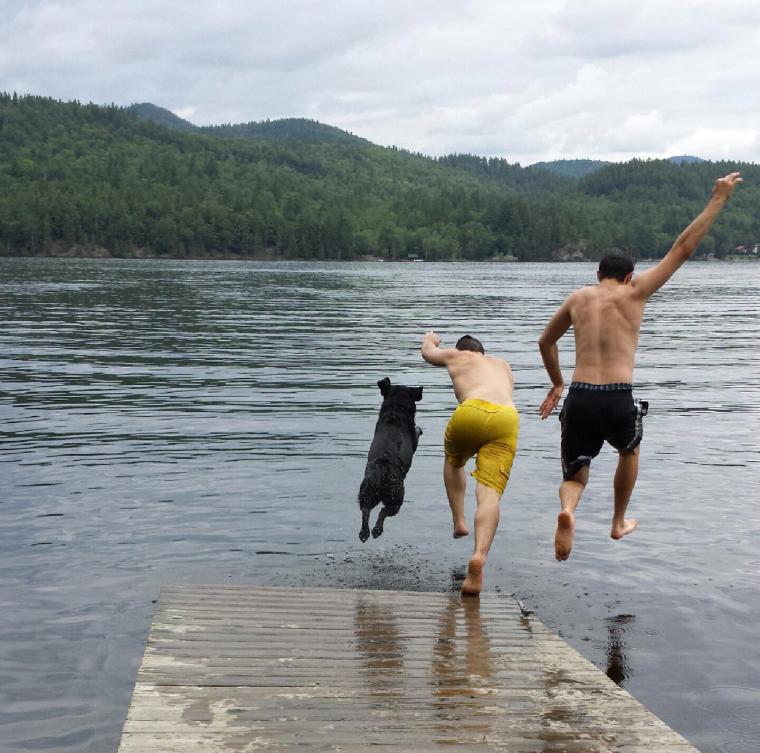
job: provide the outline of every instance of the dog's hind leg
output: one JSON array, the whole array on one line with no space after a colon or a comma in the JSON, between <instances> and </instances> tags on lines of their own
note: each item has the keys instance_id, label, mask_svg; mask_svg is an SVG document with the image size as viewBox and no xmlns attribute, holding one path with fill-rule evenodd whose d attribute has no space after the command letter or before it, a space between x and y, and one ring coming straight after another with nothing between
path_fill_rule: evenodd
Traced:
<instances>
[{"instance_id":1,"label":"dog's hind leg","mask_svg":"<svg viewBox=\"0 0 760 753\"><path fill-rule=\"evenodd\" d=\"M370 534L369 523L370 508L364 508L361 510L362 514L362 521L361 528L359 533L359 537L361 542L366 542L369 538Z\"/></svg>"},{"instance_id":2,"label":"dog's hind leg","mask_svg":"<svg viewBox=\"0 0 760 753\"><path fill-rule=\"evenodd\" d=\"M379 497L374 486L366 476L361 483L358 499L358 503L362 514L362 519L359 537L361 542L366 542L370 537L369 520L370 511L380 502Z\"/></svg>"},{"instance_id":3,"label":"dog's hind leg","mask_svg":"<svg viewBox=\"0 0 760 753\"><path fill-rule=\"evenodd\" d=\"M388 510L384 505L379 514L375 525L371 531L373 538L378 538L383 532L383 527L385 519L389 515Z\"/></svg>"},{"instance_id":4,"label":"dog's hind leg","mask_svg":"<svg viewBox=\"0 0 760 753\"><path fill-rule=\"evenodd\" d=\"M375 525L372 529L372 534L373 538L378 538L383 532L383 527L385 519L389 515L388 510L384 505L379 514Z\"/></svg>"},{"instance_id":5,"label":"dog's hind leg","mask_svg":"<svg viewBox=\"0 0 760 753\"><path fill-rule=\"evenodd\" d=\"M383 506L379 514L375 525L372 530L372 534L373 538L378 538L383 532L383 528L385 519L396 515L399 511L403 503L404 490L402 485L399 495L398 491L394 494L390 500L384 502Z\"/></svg>"}]
</instances>

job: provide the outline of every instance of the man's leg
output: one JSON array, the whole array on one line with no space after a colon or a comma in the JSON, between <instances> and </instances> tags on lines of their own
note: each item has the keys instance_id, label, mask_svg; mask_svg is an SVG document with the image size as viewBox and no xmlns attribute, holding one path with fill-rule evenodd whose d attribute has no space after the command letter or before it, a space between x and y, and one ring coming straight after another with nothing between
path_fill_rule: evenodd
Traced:
<instances>
[{"instance_id":1,"label":"man's leg","mask_svg":"<svg viewBox=\"0 0 760 753\"><path fill-rule=\"evenodd\" d=\"M469 534L464 512L464 501L466 486L466 475L464 467L456 467L445 459L443 472L444 482L453 520L453 538L460 538Z\"/></svg>"},{"instance_id":2,"label":"man's leg","mask_svg":"<svg viewBox=\"0 0 760 753\"><path fill-rule=\"evenodd\" d=\"M498 526L500 515L499 503L501 495L497 490L478 482L476 488L477 508L475 518L475 547L473 555L468 564L468 572L462 587L462 593L466 595L478 595L482 589L483 568Z\"/></svg>"},{"instance_id":3,"label":"man's leg","mask_svg":"<svg viewBox=\"0 0 760 753\"><path fill-rule=\"evenodd\" d=\"M555 555L557 560L563 561L568 559L572 548L575 522L575 511L588 481L589 471L589 466L583 466L570 478L563 481L559 489L561 511L558 516L557 526L555 534Z\"/></svg>"},{"instance_id":4,"label":"man's leg","mask_svg":"<svg viewBox=\"0 0 760 753\"><path fill-rule=\"evenodd\" d=\"M611 530L611 538L619 539L633 531L637 525L637 519L625 519L625 513L637 479L639 450L638 445L634 450L627 452L623 451L619 452L619 458L614 480L614 511Z\"/></svg>"}]
</instances>

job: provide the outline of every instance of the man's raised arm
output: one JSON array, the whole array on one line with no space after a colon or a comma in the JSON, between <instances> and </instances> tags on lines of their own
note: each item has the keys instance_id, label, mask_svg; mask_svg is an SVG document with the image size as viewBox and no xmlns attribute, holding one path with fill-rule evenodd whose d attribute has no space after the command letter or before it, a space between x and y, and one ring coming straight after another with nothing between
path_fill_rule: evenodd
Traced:
<instances>
[{"instance_id":1,"label":"man's raised arm","mask_svg":"<svg viewBox=\"0 0 760 753\"><path fill-rule=\"evenodd\" d=\"M719 179L714 184L712 197L702 211L679 236L665 257L653 268L634 278L631 284L637 295L643 298L647 298L664 285L683 263L690 258L730 197L736 185L743 181L738 171Z\"/></svg>"}]
</instances>

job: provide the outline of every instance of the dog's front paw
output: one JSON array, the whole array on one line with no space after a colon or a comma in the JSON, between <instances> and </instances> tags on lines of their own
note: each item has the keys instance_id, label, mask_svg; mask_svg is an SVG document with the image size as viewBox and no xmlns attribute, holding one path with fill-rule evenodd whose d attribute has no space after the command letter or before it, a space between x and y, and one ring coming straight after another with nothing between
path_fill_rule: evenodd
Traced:
<instances>
[{"instance_id":1,"label":"dog's front paw","mask_svg":"<svg viewBox=\"0 0 760 753\"><path fill-rule=\"evenodd\" d=\"M365 542L369 539L370 533L369 528L362 528L359 533L359 537L361 542Z\"/></svg>"}]
</instances>

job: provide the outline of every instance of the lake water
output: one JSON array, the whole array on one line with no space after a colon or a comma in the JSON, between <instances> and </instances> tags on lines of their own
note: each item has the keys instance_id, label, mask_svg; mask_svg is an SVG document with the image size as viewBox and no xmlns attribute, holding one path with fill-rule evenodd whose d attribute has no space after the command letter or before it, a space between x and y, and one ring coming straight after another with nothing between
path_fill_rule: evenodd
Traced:
<instances>
[{"instance_id":1,"label":"lake water","mask_svg":"<svg viewBox=\"0 0 760 753\"><path fill-rule=\"evenodd\" d=\"M636 372L637 395L649 400L639 480L629 511L640 520L639 530L619 543L608 539L615 455L608 447L593 464L591 482L579 509L576 545L568 563L554 562L552 543L560 477L558 420L539 421L535 413L548 387L535 343L546 320L572 288L595 281L592 264L340 264L0 259L0 751L115 752L160 584L198 582L446 590L458 588L472 541L453 541L441 478L443 429L455 402L445 372L422 363L418 351L421 334L434 327L447 345L467 331L513 364L522 419L519 449L486 575L486 589L514 592L552 628L705 753L760 752L760 504L760 350L758 346L759 264L689 264L647 305ZM407 503L380 539L359 544L357 494L380 400L376 382L385 375L395 382L425 386L417 417L424 433L407 482ZM561 341L561 358L569 382L573 341ZM474 510L473 488L468 489L468 515Z\"/></svg>"}]
</instances>

